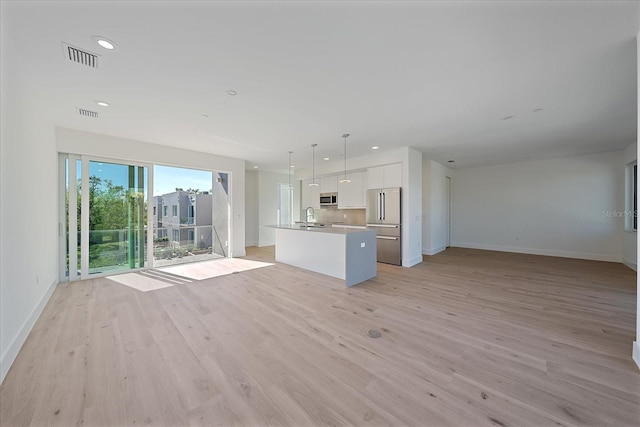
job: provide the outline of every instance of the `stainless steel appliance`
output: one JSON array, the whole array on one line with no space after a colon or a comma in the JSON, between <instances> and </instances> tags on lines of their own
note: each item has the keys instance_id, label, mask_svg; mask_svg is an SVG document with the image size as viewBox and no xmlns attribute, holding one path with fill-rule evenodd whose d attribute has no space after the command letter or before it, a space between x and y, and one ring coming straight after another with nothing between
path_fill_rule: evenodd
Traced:
<instances>
[{"instance_id":1,"label":"stainless steel appliance","mask_svg":"<svg viewBox=\"0 0 640 427\"><path fill-rule=\"evenodd\" d=\"M377 262L401 265L402 261L401 254L401 187L395 187L393 188L374 189L367 191L367 226L377 231Z\"/></svg>"},{"instance_id":2,"label":"stainless steel appliance","mask_svg":"<svg viewBox=\"0 0 640 427\"><path fill-rule=\"evenodd\" d=\"M337 206L338 203L337 200L338 193L334 192L330 193L321 193L320 196L320 206Z\"/></svg>"}]
</instances>

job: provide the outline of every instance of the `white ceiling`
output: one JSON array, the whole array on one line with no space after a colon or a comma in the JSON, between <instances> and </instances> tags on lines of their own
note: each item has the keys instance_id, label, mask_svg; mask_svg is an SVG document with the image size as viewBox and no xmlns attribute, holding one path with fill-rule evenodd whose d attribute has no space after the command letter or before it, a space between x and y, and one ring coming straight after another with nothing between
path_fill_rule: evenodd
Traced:
<instances>
[{"instance_id":1,"label":"white ceiling","mask_svg":"<svg viewBox=\"0 0 640 427\"><path fill-rule=\"evenodd\" d=\"M636 141L636 39L640 16L638 2L261 2L2 2L2 20L13 47L19 54L14 63L29 82L31 95L52 112L58 126L124 137L245 159L248 167L286 168L288 150L294 151L293 160L298 167L310 166L311 144L317 142L317 157L338 157L342 149L342 134L349 131L349 156L369 154L374 144L384 150L410 145L442 163L455 158L455 168L621 149ZM63 59L62 41L101 54L100 70L93 70ZM120 49L110 53L92 42L93 35L103 35L116 42ZM78 116L77 106L102 112L98 120ZM107 109L95 105L97 98L112 103ZM227 90L237 90L238 96L228 96Z\"/></svg>"}]
</instances>

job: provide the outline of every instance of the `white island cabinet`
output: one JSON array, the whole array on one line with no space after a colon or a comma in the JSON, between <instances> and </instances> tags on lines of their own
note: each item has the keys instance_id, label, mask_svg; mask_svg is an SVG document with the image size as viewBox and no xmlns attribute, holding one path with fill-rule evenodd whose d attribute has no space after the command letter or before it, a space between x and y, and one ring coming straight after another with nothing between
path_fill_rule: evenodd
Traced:
<instances>
[{"instance_id":1,"label":"white island cabinet","mask_svg":"<svg viewBox=\"0 0 640 427\"><path fill-rule=\"evenodd\" d=\"M288 226L274 226L276 233L275 245L276 261L302 268L344 280L347 287L377 276L376 251L376 232L372 230L334 228L330 227L322 228L308 228L295 225Z\"/></svg>"}]
</instances>

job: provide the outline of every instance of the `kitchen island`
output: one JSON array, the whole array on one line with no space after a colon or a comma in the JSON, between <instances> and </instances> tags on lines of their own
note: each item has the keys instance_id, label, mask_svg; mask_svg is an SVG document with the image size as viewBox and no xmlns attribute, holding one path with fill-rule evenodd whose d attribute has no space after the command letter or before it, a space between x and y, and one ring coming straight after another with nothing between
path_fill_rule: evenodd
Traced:
<instances>
[{"instance_id":1,"label":"kitchen island","mask_svg":"<svg viewBox=\"0 0 640 427\"><path fill-rule=\"evenodd\" d=\"M297 225L269 226L275 229L275 247L276 261L324 274L344 280L347 287L375 277L377 273L376 254L376 234L375 230L323 227L308 227Z\"/></svg>"}]
</instances>

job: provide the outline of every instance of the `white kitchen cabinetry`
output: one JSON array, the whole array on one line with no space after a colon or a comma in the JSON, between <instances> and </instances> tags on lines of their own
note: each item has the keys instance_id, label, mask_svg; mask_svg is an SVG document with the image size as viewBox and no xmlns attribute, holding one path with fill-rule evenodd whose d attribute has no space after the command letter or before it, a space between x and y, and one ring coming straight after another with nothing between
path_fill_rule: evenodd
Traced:
<instances>
[{"instance_id":1,"label":"white kitchen cabinetry","mask_svg":"<svg viewBox=\"0 0 640 427\"><path fill-rule=\"evenodd\" d=\"M319 179L320 187L320 193L333 193L338 192L338 176L329 176L327 177L323 177ZM318 180L315 181L318 182Z\"/></svg>"},{"instance_id":2,"label":"white kitchen cabinetry","mask_svg":"<svg viewBox=\"0 0 640 427\"><path fill-rule=\"evenodd\" d=\"M315 209L320 209L320 199L319 192L320 194L319 186L308 186L313 181L309 179L310 180L303 180L301 186L301 209L304 209L308 207L312 207Z\"/></svg>"},{"instance_id":3,"label":"white kitchen cabinetry","mask_svg":"<svg viewBox=\"0 0 640 427\"><path fill-rule=\"evenodd\" d=\"M402 164L399 163L394 164L370 168L367 171L367 189L377 189L395 187L402 187Z\"/></svg>"},{"instance_id":4,"label":"white kitchen cabinetry","mask_svg":"<svg viewBox=\"0 0 640 427\"><path fill-rule=\"evenodd\" d=\"M338 183L338 209L361 208L366 208L366 191L365 180L366 174L363 172L353 172L347 174L347 178L352 181L348 183Z\"/></svg>"}]
</instances>

